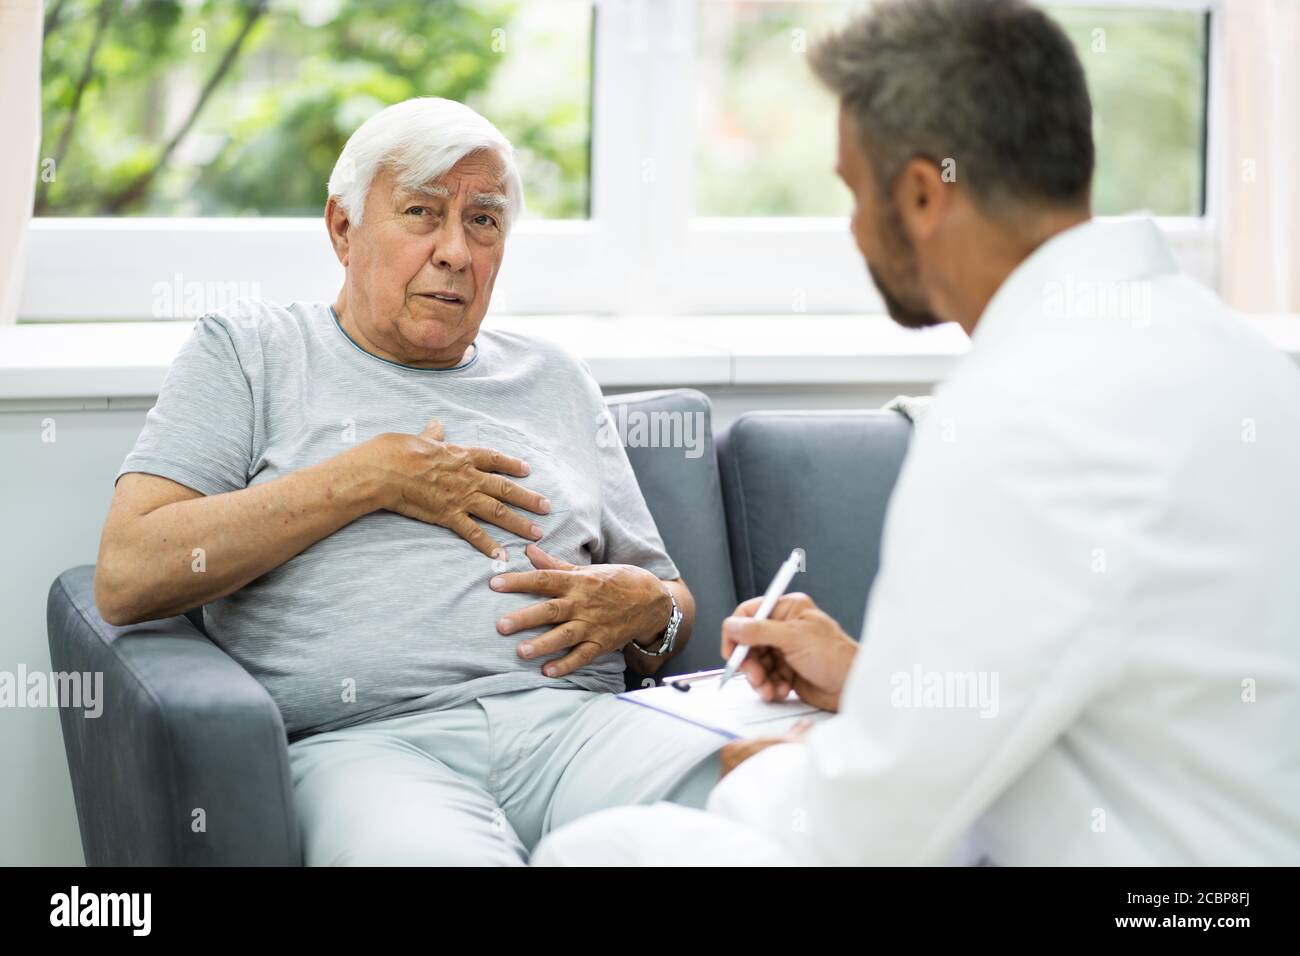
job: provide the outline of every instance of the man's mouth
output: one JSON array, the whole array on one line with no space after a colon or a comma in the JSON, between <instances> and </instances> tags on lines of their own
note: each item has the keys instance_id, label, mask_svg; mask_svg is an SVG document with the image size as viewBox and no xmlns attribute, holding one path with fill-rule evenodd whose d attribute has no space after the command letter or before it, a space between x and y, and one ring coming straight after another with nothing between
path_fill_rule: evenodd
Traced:
<instances>
[{"instance_id":1,"label":"man's mouth","mask_svg":"<svg viewBox=\"0 0 1300 956\"><path fill-rule=\"evenodd\" d=\"M459 294L448 291L441 291L432 293L419 293L423 297L452 304L464 304L465 298Z\"/></svg>"}]
</instances>

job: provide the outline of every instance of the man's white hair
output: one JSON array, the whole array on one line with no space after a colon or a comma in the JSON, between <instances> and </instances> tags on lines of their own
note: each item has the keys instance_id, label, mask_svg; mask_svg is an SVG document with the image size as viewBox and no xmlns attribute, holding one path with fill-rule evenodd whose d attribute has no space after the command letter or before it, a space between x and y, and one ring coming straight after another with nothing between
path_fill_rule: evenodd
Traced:
<instances>
[{"instance_id":1,"label":"man's white hair","mask_svg":"<svg viewBox=\"0 0 1300 956\"><path fill-rule=\"evenodd\" d=\"M522 185L510 141L489 121L465 104L443 98L417 97L389 106L365 121L348 139L334 167L328 183L329 196L336 197L352 223L360 226L368 191L378 170L388 166L395 170L399 186L417 190L443 176L463 158L476 151L491 151L502 163L505 171L502 184L507 201L502 229L507 232L523 211Z\"/></svg>"}]
</instances>

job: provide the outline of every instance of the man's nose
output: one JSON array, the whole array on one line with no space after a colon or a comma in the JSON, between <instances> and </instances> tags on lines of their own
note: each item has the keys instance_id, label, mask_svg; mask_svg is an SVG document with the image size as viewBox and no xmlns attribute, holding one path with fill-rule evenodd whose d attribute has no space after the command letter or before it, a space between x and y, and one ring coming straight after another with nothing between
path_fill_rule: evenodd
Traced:
<instances>
[{"instance_id":1,"label":"man's nose","mask_svg":"<svg viewBox=\"0 0 1300 956\"><path fill-rule=\"evenodd\" d=\"M463 224L458 220L449 219L444 222L436 236L431 258L434 265L455 272L461 271L467 267L471 260Z\"/></svg>"}]
</instances>

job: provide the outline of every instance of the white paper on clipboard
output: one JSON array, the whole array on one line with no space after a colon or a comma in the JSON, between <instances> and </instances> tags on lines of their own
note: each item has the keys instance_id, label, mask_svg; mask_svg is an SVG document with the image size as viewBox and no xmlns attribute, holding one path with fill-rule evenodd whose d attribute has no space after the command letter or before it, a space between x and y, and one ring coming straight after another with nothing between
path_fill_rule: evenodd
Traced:
<instances>
[{"instance_id":1,"label":"white paper on clipboard","mask_svg":"<svg viewBox=\"0 0 1300 956\"><path fill-rule=\"evenodd\" d=\"M792 691L785 701L765 702L752 687L743 673L738 674L719 690L722 668L669 678L663 686L649 687L619 694L620 699L653 709L731 738L779 736L791 730L802 719L820 720L832 715L797 698ZM691 687L688 692L672 687L675 682Z\"/></svg>"}]
</instances>

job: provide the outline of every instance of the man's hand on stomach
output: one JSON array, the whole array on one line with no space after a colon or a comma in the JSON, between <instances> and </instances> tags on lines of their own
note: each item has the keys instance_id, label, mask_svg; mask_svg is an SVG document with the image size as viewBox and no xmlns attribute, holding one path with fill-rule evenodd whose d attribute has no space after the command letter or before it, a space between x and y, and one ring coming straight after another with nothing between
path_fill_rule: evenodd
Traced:
<instances>
[{"instance_id":1,"label":"man's hand on stomach","mask_svg":"<svg viewBox=\"0 0 1300 956\"><path fill-rule=\"evenodd\" d=\"M535 542L542 536L542 529L510 506L542 514L549 514L550 504L545 497L510 480L506 475L525 477L530 473L527 463L489 448L461 446L445 442L441 423L433 418L420 434L384 433L342 454L341 458L378 472L381 508L451 530L489 557L496 556L500 546L479 524L480 520Z\"/></svg>"},{"instance_id":2,"label":"man's hand on stomach","mask_svg":"<svg viewBox=\"0 0 1300 956\"><path fill-rule=\"evenodd\" d=\"M543 666L543 673L550 677L562 677L634 641L653 643L656 635L666 627L672 603L665 583L647 569L621 564L575 565L556 559L534 544L529 546L526 553L538 571L498 574L488 582L494 590L504 593L514 592L545 595L550 599L510 613L497 622L498 633L510 635L532 628L547 628L545 633L523 640L516 649L519 656L530 661L568 650L568 654Z\"/></svg>"}]
</instances>

